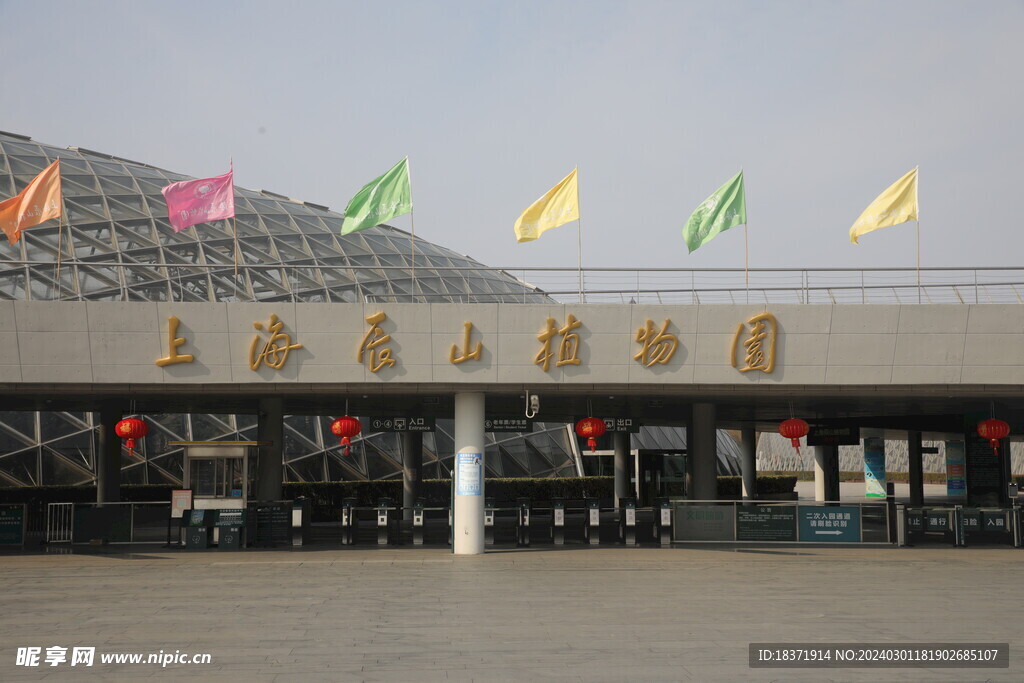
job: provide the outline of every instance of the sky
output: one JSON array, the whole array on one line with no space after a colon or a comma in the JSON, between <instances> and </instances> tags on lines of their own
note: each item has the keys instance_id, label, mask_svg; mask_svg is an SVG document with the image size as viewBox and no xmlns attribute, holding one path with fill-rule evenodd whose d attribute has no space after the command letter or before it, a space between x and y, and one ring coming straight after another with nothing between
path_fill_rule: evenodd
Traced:
<instances>
[{"instance_id":1,"label":"sky","mask_svg":"<svg viewBox=\"0 0 1024 683\"><path fill-rule=\"evenodd\" d=\"M919 165L922 266L1013 266L1024 249L1024 231L1014 210L1021 182L1024 40L1024 0L871 2L830 0L755 2L564 1L212 2L0 0L2 43L0 128L46 143L97 150L198 177L222 174L233 158L237 186L271 191L342 210L358 188L409 155L416 235L496 267L577 266L577 224L549 231L536 241L517 245L511 226L523 210L578 165L584 267L734 268L744 266L744 230L736 227L689 255L680 232L695 207L741 168L745 173L750 267L914 267L917 235L913 222L873 232L850 245L848 228L875 196L907 171ZM409 215L392 222L408 231Z\"/></svg>"}]
</instances>

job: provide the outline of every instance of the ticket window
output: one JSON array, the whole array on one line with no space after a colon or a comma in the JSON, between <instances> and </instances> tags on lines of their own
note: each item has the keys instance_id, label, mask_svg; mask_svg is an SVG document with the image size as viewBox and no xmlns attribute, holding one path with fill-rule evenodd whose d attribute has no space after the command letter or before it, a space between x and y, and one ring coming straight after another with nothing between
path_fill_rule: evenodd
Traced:
<instances>
[{"instance_id":1,"label":"ticket window","mask_svg":"<svg viewBox=\"0 0 1024 683\"><path fill-rule=\"evenodd\" d=\"M218 509L245 508L249 495L255 484L255 458L250 458L249 446L228 444L219 445L215 442L211 444L195 445L185 445L185 486L192 491L194 508L199 509Z\"/></svg>"}]
</instances>

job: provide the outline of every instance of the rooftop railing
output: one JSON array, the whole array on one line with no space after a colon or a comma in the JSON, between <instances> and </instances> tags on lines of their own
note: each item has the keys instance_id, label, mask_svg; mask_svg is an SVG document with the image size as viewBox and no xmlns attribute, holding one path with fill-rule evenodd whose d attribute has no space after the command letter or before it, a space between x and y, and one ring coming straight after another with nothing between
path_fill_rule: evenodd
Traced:
<instances>
[{"instance_id":1,"label":"rooftop railing","mask_svg":"<svg viewBox=\"0 0 1024 683\"><path fill-rule=\"evenodd\" d=\"M61 263L59 297L55 263L35 261L6 262L0 266L0 298L39 300L187 301L362 301L379 302L540 303L548 299L561 303L668 304L1015 304L1024 303L1024 267L878 268L751 268L682 269L662 268L577 268L420 266L415 269L392 265L370 266L305 264L241 264L236 275L233 264L123 263L78 259Z\"/></svg>"}]
</instances>

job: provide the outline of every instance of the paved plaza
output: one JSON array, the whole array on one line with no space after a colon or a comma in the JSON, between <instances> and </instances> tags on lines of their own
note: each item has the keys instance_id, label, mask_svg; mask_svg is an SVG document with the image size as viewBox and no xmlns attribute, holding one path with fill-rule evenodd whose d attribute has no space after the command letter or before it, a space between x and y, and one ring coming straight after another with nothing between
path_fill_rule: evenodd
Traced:
<instances>
[{"instance_id":1,"label":"paved plaza","mask_svg":"<svg viewBox=\"0 0 1024 683\"><path fill-rule=\"evenodd\" d=\"M351 548L226 552L94 549L93 553L0 555L5 587L0 622L0 680L185 679L235 681L296 681L577 680L581 681L896 680L1021 680L1024 675L1024 646L1016 604L1024 552L1007 548L736 547L704 545L670 549L572 547L492 550L481 556L454 556L442 548ZM748 669L749 642L916 643L927 641L1010 642L1011 669ZM211 654L210 664L101 664L103 653L159 653ZM16 666L18 647L42 647L40 667ZM73 647L96 647L94 666L69 665ZM43 659L50 646L68 647L68 662L48 667Z\"/></svg>"}]
</instances>

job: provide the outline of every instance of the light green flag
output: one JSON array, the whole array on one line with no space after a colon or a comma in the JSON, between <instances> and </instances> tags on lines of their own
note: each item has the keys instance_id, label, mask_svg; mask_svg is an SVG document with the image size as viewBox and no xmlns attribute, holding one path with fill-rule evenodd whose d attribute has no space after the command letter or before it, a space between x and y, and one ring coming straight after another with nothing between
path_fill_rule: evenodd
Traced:
<instances>
[{"instance_id":1,"label":"light green flag","mask_svg":"<svg viewBox=\"0 0 1024 683\"><path fill-rule=\"evenodd\" d=\"M350 201L345 210L345 217L339 234L343 235L373 227L393 218L411 212L413 207L408 169L408 156L387 172L364 186Z\"/></svg>"},{"instance_id":2,"label":"light green flag","mask_svg":"<svg viewBox=\"0 0 1024 683\"><path fill-rule=\"evenodd\" d=\"M736 226L746 224L745 194L743 183L743 172L741 171L699 205L690 216L683 229L683 235L690 253L708 242L721 232Z\"/></svg>"}]
</instances>

